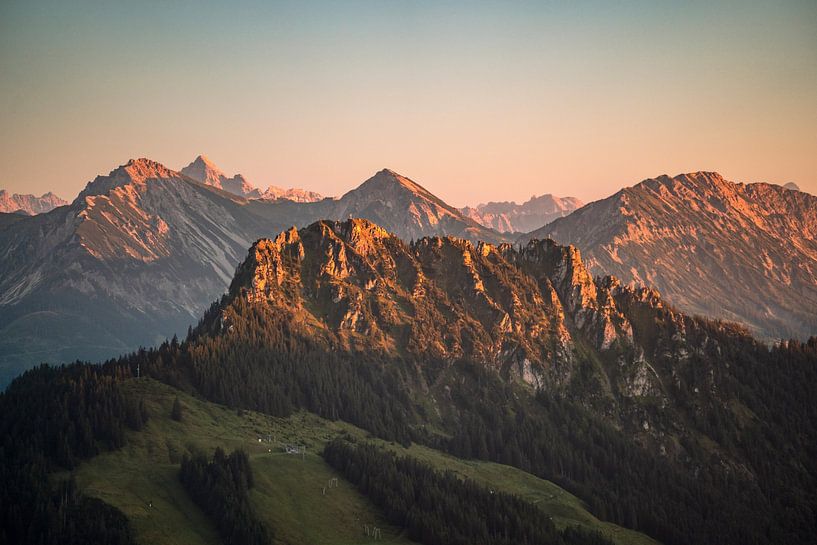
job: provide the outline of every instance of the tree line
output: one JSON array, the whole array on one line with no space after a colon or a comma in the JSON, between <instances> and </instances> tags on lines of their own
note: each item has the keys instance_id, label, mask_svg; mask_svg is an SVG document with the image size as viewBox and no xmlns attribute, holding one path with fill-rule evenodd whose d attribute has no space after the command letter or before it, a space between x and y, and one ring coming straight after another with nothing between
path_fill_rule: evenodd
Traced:
<instances>
[{"instance_id":1,"label":"tree line","mask_svg":"<svg viewBox=\"0 0 817 545\"><path fill-rule=\"evenodd\" d=\"M190 457L185 455L181 463L179 479L190 497L215 524L226 545L269 545L273 544L271 531L261 522L251 505L248 491L255 484L247 453L238 449L228 456L221 448L217 448L211 460L201 453Z\"/></svg>"},{"instance_id":2,"label":"tree line","mask_svg":"<svg viewBox=\"0 0 817 545\"><path fill-rule=\"evenodd\" d=\"M128 373L127 369L81 364L58 367L43 366L33 369L16 379L0 397L0 537L0 543L29 543L63 545L94 543L129 544L134 542L129 522L119 510L97 499L87 497L78 491L72 479L53 486L48 474L59 469L71 469L80 461L104 451L121 447L124 443L124 429L141 429L147 418L144 404L122 395L119 384Z\"/></svg>"},{"instance_id":3,"label":"tree line","mask_svg":"<svg viewBox=\"0 0 817 545\"><path fill-rule=\"evenodd\" d=\"M428 545L540 545L545 544L612 545L603 535L574 527L560 532L548 517L534 505L516 496L491 490L471 480L462 480L450 472L440 473L427 464L408 456L399 456L371 444L354 443L351 438L335 438L323 450L324 459L384 511L390 522L406 529L410 539Z\"/></svg>"}]
</instances>

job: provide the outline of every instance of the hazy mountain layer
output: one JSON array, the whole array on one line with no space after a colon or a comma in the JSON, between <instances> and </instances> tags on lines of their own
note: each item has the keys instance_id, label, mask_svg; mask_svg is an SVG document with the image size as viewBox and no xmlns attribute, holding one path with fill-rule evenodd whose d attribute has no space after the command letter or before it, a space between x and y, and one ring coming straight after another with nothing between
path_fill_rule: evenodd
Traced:
<instances>
[{"instance_id":1,"label":"hazy mountain layer","mask_svg":"<svg viewBox=\"0 0 817 545\"><path fill-rule=\"evenodd\" d=\"M51 192L46 193L39 197L28 194L9 194L6 190L0 189L0 213L6 213L23 212L29 215L34 215L47 212L57 207L62 206L68 203Z\"/></svg>"},{"instance_id":2,"label":"hazy mountain layer","mask_svg":"<svg viewBox=\"0 0 817 545\"><path fill-rule=\"evenodd\" d=\"M187 166L181 169L181 173L209 186L227 191L235 195L250 199L285 199L300 202L314 202L323 198L320 194L297 188L286 189L275 186L269 186L264 192L256 188L245 179L243 175L237 174L232 177L228 177L213 163L206 156L200 155Z\"/></svg>"},{"instance_id":3,"label":"hazy mountain layer","mask_svg":"<svg viewBox=\"0 0 817 545\"><path fill-rule=\"evenodd\" d=\"M483 225L504 233L513 232L525 233L543 226L560 217L564 217L584 204L577 199L572 197L559 198L550 194L534 197L522 204L507 201L501 202L491 202L472 207L461 208L463 214Z\"/></svg>"}]
</instances>

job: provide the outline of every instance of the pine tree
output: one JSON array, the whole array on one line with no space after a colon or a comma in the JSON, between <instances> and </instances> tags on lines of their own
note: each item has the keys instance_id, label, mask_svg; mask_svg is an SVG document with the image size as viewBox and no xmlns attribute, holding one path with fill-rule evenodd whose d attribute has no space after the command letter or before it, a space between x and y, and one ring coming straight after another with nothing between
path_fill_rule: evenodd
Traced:
<instances>
[{"instance_id":1,"label":"pine tree","mask_svg":"<svg viewBox=\"0 0 817 545\"><path fill-rule=\"evenodd\" d=\"M182 421L183 413L182 406L178 397L176 397L173 404L171 412L171 418L176 421Z\"/></svg>"}]
</instances>

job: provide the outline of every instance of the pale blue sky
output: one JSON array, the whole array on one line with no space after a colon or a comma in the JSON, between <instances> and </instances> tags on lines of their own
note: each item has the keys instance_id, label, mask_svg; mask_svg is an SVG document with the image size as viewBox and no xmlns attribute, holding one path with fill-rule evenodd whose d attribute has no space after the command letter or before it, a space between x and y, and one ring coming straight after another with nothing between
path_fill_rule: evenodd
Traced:
<instances>
[{"instance_id":1,"label":"pale blue sky","mask_svg":"<svg viewBox=\"0 0 817 545\"><path fill-rule=\"evenodd\" d=\"M242 171L255 185L299 185L334 196L348 190L382 167L396 169L456 205L552 192L592 200L656 174L713 169L736 181L792 181L817 194L817 2L568 2L267 2L245 3L165 2L32 2L0 1L0 186L15 192L55 192L70 199L97 173L106 173L131 157L148 156L178 169L202 152L230 173Z\"/></svg>"}]
</instances>

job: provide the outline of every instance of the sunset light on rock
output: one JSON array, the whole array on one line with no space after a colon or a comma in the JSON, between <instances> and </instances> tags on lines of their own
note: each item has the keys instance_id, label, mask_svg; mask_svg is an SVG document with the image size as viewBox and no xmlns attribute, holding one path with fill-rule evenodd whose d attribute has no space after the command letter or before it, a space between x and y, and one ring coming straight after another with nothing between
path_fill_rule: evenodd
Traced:
<instances>
[{"instance_id":1,"label":"sunset light on rock","mask_svg":"<svg viewBox=\"0 0 817 545\"><path fill-rule=\"evenodd\" d=\"M378 1L72 2L5 0L0 7L0 545L122 545L813 545L817 529L817 7L813 0L680 2Z\"/></svg>"}]
</instances>

